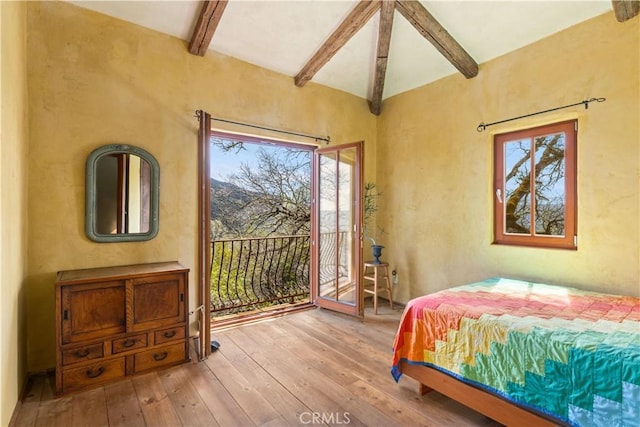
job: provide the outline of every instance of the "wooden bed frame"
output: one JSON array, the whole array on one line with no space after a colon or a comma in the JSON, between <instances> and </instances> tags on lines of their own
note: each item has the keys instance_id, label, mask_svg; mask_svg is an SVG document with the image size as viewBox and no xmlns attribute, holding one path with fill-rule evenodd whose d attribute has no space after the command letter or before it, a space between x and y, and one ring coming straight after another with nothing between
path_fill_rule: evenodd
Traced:
<instances>
[{"instance_id":1,"label":"wooden bed frame","mask_svg":"<svg viewBox=\"0 0 640 427\"><path fill-rule=\"evenodd\" d=\"M532 412L489 392L468 384L431 367L411 364L401 361L399 365L400 372L420 382L420 395L434 390L498 422L507 426L534 426L538 427L567 425L559 420L553 420L546 416Z\"/></svg>"}]
</instances>

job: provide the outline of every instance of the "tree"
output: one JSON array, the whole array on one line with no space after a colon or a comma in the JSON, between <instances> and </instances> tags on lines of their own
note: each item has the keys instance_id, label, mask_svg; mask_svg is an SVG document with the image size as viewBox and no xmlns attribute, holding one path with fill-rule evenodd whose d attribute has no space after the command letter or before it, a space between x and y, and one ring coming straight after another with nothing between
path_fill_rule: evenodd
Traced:
<instances>
[{"instance_id":1,"label":"tree","mask_svg":"<svg viewBox=\"0 0 640 427\"><path fill-rule=\"evenodd\" d=\"M230 186L212 196L212 209L219 212L218 217L214 219L212 230L215 237L260 237L272 235L310 234L311 160L311 151L283 147L276 150L259 148L255 164L242 163L238 172L228 176ZM243 150L245 142L237 141L220 140L213 143L224 151Z\"/></svg>"},{"instance_id":2,"label":"tree","mask_svg":"<svg viewBox=\"0 0 640 427\"><path fill-rule=\"evenodd\" d=\"M534 179L534 210L535 230L536 234L561 235L564 231L564 189L563 185L565 173L564 166L564 139L562 134L534 138L534 147L529 141L518 141L510 144L507 160L511 169L505 176L505 220L507 232L529 234L531 226L531 180ZM529 170L531 163L532 147L534 158L534 169L533 173Z\"/></svg>"}]
</instances>

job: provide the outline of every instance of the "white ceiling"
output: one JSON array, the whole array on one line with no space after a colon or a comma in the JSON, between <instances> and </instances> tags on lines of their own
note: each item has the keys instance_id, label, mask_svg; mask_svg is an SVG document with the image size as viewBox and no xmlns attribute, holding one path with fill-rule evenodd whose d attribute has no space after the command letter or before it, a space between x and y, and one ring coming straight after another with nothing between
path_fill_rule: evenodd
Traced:
<instances>
[{"instance_id":1,"label":"white ceiling","mask_svg":"<svg viewBox=\"0 0 640 427\"><path fill-rule=\"evenodd\" d=\"M357 0L261 0L257 1L230 0L212 40L210 49L292 77L296 75L357 3ZM482 74L482 63L612 9L610 0L477 1L431 1L420 1L426 8L472 57L479 65ZM458 72L453 66L396 11L394 19L383 99ZM373 83L379 13L373 17L314 77L312 81L370 99ZM174 36L188 41L200 10L201 1L70 1L77 5Z\"/></svg>"}]
</instances>

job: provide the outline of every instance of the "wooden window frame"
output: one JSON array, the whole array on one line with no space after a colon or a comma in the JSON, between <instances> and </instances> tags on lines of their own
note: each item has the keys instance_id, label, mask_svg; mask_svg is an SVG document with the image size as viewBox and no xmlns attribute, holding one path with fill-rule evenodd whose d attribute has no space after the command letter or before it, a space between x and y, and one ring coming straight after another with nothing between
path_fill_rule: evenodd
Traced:
<instances>
[{"instance_id":1,"label":"wooden window frame","mask_svg":"<svg viewBox=\"0 0 640 427\"><path fill-rule=\"evenodd\" d=\"M568 249L577 250L577 120L570 120L561 122L504 133L494 135L494 185L493 189L494 209L494 244ZM565 136L564 181L565 186L564 193L565 200L564 221L564 236L554 236L535 234L535 197L531 197L531 229L529 234L506 233L505 228L504 204L500 194L504 195L505 181L505 170L504 147L507 142L529 138L533 141L535 137L563 132ZM535 169L535 156L531 156L532 165L530 169L532 174ZM530 194L535 194L535 180L532 181Z\"/></svg>"}]
</instances>

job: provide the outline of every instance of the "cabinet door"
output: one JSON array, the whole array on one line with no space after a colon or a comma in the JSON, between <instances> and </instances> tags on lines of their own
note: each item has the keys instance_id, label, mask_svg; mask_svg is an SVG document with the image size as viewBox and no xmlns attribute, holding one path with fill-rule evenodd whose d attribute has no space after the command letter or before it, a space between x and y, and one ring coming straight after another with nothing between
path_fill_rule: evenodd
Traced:
<instances>
[{"instance_id":1,"label":"cabinet door","mask_svg":"<svg viewBox=\"0 0 640 427\"><path fill-rule=\"evenodd\" d=\"M126 327L125 316L125 281L113 281L93 284L84 284L64 286L60 288L61 305L59 314L61 319L63 344L99 338L125 332Z\"/></svg>"},{"instance_id":2,"label":"cabinet door","mask_svg":"<svg viewBox=\"0 0 640 427\"><path fill-rule=\"evenodd\" d=\"M128 327L128 331L140 331L183 322L185 318L185 286L184 275L178 274L168 274L164 275L133 279L128 282L128 294L130 298L130 305L132 312L128 319L131 323Z\"/></svg>"}]
</instances>

